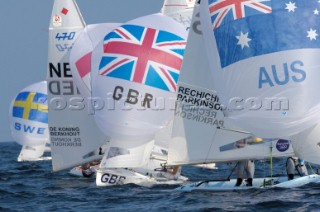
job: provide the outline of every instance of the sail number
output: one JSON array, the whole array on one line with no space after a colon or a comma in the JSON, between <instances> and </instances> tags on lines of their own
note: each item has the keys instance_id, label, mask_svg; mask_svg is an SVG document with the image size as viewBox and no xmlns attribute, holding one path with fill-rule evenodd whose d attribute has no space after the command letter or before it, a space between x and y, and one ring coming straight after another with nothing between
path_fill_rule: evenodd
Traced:
<instances>
[{"instance_id":1,"label":"sail number","mask_svg":"<svg viewBox=\"0 0 320 212\"><path fill-rule=\"evenodd\" d=\"M126 179L126 177L122 176L120 176L112 174L111 175L107 173L103 174L101 178L101 182L105 183L114 184L118 183Z\"/></svg>"},{"instance_id":2,"label":"sail number","mask_svg":"<svg viewBox=\"0 0 320 212\"><path fill-rule=\"evenodd\" d=\"M72 32L68 33L66 32L62 32L64 33L57 33L55 38L59 41L62 40L73 40L75 36L76 32Z\"/></svg>"}]
</instances>

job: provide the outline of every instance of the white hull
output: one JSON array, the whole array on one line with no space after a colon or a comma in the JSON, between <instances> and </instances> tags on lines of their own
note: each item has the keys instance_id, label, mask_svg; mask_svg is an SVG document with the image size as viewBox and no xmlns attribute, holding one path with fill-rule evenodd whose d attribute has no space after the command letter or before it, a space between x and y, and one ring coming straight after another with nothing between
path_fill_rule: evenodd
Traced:
<instances>
[{"instance_id":1,"label":"white hull","mask_svg":"<svg viewBox=\"0 0 320 212\"><path fill-rule=\"evenodd\" d=\"M307 176L301 177L296 178L293 180L288 181L286 176L278 177L273 178L274 185L271 185L270 182L271 178L253 178L253 186L246 186L245 181L239 187L235 187L236 179L232 179L229 181L215 181L207 182L203 181L184 185L175 189L175 190L180 191L231 191L240 190L255 189L272 188L276 187L281 188L292 188L299 187L305 185L309 183L320 183L320 176L315 174Z\"/></svg>"},{"instance_id":2,"label":"white hull","mask_svg":"<svg viewBox=\"0 0 320 212\"><path fill-rule=\"evenodd\" d=\"M188 180L188 178L181 176L176 180L171 180L164 178L156 178L151 176L153 175L144 175L128 169L110 169L100 170L98 169L96 173L96 185L99 186L110 186L128 184L134 184L144 186L151 186L157 184L182 184Z\"/></svg>"},{"instance_id":3,"label":"white hull","mask_svg":"<svg viewBox=\"0 0 320 212\"><path fill-rule=\"evenodd\" d=\"M193 165L193 166L206 169L218 169L218 166L217 168L216 163L209 163L207 164L201 164Z\"/></svg>"},{"instance_id":4,"label":"white hull","mask_svg":"<svg viewBox=\"0 0 320 212\"><path fill-rule=\"evenodd\" d=\"M52 160L52 157L48 156L48 157L32 158L22 158L18 157L17 160L19 162L28 162L39 161Z\"/></svg>"}]
</instances>

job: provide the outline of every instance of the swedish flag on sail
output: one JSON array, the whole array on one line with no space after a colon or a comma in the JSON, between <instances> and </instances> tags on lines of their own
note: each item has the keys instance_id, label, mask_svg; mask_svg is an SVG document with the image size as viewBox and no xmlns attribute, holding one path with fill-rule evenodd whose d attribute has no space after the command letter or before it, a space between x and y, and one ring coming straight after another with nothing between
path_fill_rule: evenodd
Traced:
<instances>
[{"instance_id":1,"label":"swedish flag on sail","mask_svg":"<svg viewBox=\"0 0 320 212\"><path fill-rule=\"evenodd\" d=\"M48 123L48 112L47 95L45 94L33 92L23 92L19 93L14 102L13 107L12 116L15 117L44 123Z\"/></svg>"}]
</instances>

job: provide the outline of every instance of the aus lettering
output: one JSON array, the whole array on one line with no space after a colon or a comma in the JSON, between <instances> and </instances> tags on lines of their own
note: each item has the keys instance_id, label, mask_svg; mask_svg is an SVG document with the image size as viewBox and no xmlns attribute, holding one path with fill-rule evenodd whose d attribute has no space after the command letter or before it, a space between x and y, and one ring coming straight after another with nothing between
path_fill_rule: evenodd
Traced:
<instances>
[{"instance_id":1,"label":"aus lettering","mask_svg":"<svg viewBox=\"0 0 320 212\"><path fill-rule=\"evenodd\" d=\"M44 134L45 132L45 128L40 127L36 127L15 122L15 125L14 126L15 130L20 131L27 133L34 134Z\"/></svg>"},{"instance_id":2,"label":"aus lettering","mask_svg":"<svg viewBox=\"0 0 320 212\"><path fill-rule=\"evenodd\" d=\"M272 87L276 85L285 85L292 81L296 83L298 83L303 82L306 78L306 74L305 70L303 70L304 63L298 60L291 63L292 64L285 63L280 67L275 66L277 65L272 65L271 68L272 74L269 74L266 67L260 67L259 76L259 88L260 90L263 86Z\"/></svg>"},{"instance_id":3,"label":"aus lettering","mask_svg":"<svg viewBox=\"0 0 320 212\"><path fill-rule=\"evenodd\" d=\"M126 177L122 176L120 176L112 174L111 174L106 173L102 175L101 178L101 182L106 183L113 184L113 185L118 183L126 179Z\"/></svg>"}]
</instances>

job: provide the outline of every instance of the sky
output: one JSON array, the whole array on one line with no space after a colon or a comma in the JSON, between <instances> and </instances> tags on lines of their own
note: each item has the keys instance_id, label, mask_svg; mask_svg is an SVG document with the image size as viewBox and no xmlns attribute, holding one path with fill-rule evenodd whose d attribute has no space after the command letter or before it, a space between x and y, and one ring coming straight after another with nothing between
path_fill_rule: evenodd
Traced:
<instances>
[{"instance_id":1,"label":"sky","mask_svg":"<svg viewBox=\"0 0 320 212\"><path fill-rule=\"evenodd\" d=\"M0 76L0 127L0 141L12 141L9 123L9 107L12 100L21 90L31 84L41 81L46 80L48 57L48 28L54 0L12 0L8 1L0 1ZM164 0L77 0L78 6L87 25L90 24L112 22L122 23L146 15L159 12L162 6Z\"/></svg>"}]
</instances>

